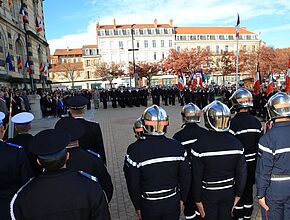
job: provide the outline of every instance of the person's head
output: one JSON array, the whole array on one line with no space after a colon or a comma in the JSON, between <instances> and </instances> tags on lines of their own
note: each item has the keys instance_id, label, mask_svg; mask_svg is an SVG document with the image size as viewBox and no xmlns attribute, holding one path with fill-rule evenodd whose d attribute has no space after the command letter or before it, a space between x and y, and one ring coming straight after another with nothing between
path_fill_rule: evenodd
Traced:
<instances>
[{"instance_id":1,"label":"person's head","mask_svg":"<svg viewBox=\"0 0 290 220\"><path fill-rule=\"evenodd\" d=\"M86 106L89 102L90 101L86 98L82 96L78 95L70 97L66 100L66 104L68 105L70 113L71 113L72 117L78 116L82 116L84 115Z\"/></svg>"},{"instance_id":2,"label":"person's head","mask_svg":"<svg viewBox=\"0 0 290 220\"><path fill-rule=\"evenodd\" d=\"M135 135L135 137L139 140L144 140L146 138L144 134L144 129L143 120L142 122L141 118L138 118L135 122L133 126L133 131Z\"/></svg>"},{"instance_id":3,"label":"person's head","mask_svg":"<svg viewBox=\"0 0 290 220\"><path fill-rule=\"evenodd\" d=\"M69 154L66 149L66 146L70 143L70 139L71 139L69 134L63 130L48 129L40 132L34 136L31 143L29 147L29 151L35 155L37 155L37 160L40 165L47 171L56 171L60 169L65 167L66 162L69 158Z\"/></svg>"},{"instance_id":4,"label":"person's head","mask_svg":"<svg viewBox=\"0 0 290 220\"><path fill-rule=\"evenodd\" d=\"M145 134L150 135L158 136L163 135L167 132L167 128L169 124L169 119L165 110L162 108L156 105L153 105L145 110L141 118L144 125L144 128Z\"/></svg>"},{"instance_id":5,"label":"person's head","mask_svg":"<svg viewBox=\"0 0 290 220\"><path fill-rule=\"evenodd\" d=\"M224 132L229 130L231 117L231 113L229 108L224 104L219 101L214 101L208 105L203 109L204 115L205 126L210 130L220 132Z\"/></svg>"},{"instance_id":6,"label":"person's head","mask_svg":"<svg viewBox=\"0 0 290 220\"><path fill-rule=\"evenodd\" d=\"M287 94L283 92L278 92L269 99L266 105L266 106L268 113L269 119L275 122L276 121L278 121L289 120L290 116L290 96Z\"/></svg>"},{"instance_id":7,"label":"person's head","mask_svg":"<svg viewBox=\"0 0 290 220\"><path fill-rule=\"evenodd\" d=\"M182 118L183 123L198 123L200 122L200 118L202 114L202 113L198 106L192 103L188 103L190 104L185 105L182 110L181 112Z\"/></svg>"},{"instance_id":8,"label":"person's head","mask_svg":"<svg viewBox=\"0 0 290 220\"><path fill-rule=\"evenodd\" d=\"M5 132L5 128L3 124L3 121L5 117L5 114L2 112L0 112L0 139L2 140L4 136Z\"/></svg>"},{"instance_id":9,"label":"person's head","mask_svg":"<svg viewBox=\"0 0 290 220\"><path fill-rule=\"evenodd\" d=\"M253 107L253 97L251 92L244 88L239 88L241 89L236 90L230 98L230 99L232 103L233 108L237 111L241 110L242 109L249 109Z\"/></svg>"},{"instance_id":10,"label":"person's head","mask_svg":"<svg viewBox=\"0 0 290 220\"><path fill-rule=\"evenodd\" d=\"M12 117L11 120L15 125L15 129L17 133L18 134L23 133L27 133L31 130L32 126L31 124L34 118L33 114L26 112L21 112L23 113L19 113Z\"/></svg>"}]
</instances>

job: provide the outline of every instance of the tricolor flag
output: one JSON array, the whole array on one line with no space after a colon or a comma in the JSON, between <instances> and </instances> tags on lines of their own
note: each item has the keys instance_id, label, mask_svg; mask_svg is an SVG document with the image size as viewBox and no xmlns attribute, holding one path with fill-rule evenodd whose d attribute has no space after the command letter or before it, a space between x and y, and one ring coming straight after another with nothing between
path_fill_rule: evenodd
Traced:
<instances>
[{"instance_id":1,"label":"tricolor flag","mask_svg":"<svg viewBox=\"0 0 290 220\"><path fill-rule=\"evenodd\" d=\"M27 60L25 64L26 71L29 75L31 72L31 70L29 61Z\"/></svg>"},{"instance_id":2,"label":"tricolor flag","mask_svg":"<svg viewBox=\"0 0 290 220\"><path fill-rule=\"evenodd\" d=\"M20 57L19 55L17 62L17 66L18 70L22 69L22 62Z\"/></svg>"},{"instance_id":3,"label":"tricolor flag","mask_svg":"<svg viewBox=\"0 0 290 220\"><path fill-rule=\"evenodd\" d=\"M259 62L257 65L257 69L255 78L254 87L254 94L257 94L255 95L259 94L260 90L261 80L260 73Z\"/></svg>"},{"instance_id":4,"label":"tricolor flag","mask_svg":"<svg viewBox=\"0 0 290 220\"><path fill-rule=\"evenodd\" d=\"M27 16L28 15L26 5L24 4L22 4L20 9L19 13L22 18L24 23L28 23Z\"/></svg>"},{"instance_id":5,"label":"tricolor flag","mask_svg":"<svg viewBox=\"0 0 290 220\"><path fill-rule=\"evenodd\" d=\"M191 83L191 87L192 91L193 91L197 84L197 79L196 70L194 70L194 72L192 76Z\"/></svg>"},{"instance_id":6,"label":"tricolor flag","mask_svg":"<svg viewBox=\"0 0 290 220\"><path fill-rule=\"evenodd\" d=\"M205 76L204 76L202 68L201 67L200 72L199 84L202 88L203 86L204 81L205 83Z\"/></svg>"},{"instance_id":7,"label":"tricolor flag","mask_svg":"<svg viewBox=\"0 0 290 220\"><path fill-rule=\"evenodd\" d=\"M178 89L181 90L184 88L186 81L186 79L184 73L180 73L178 76Z\"/></svg>"},{"instance_id":8,"label":"tricolor flag","mask_svg":"<svg viewBox=\"0 0 290 220\"><path fill-rule=\"evenodd\" d=\"M43 70L43 74L46 75L47 75L47 68L48 70L47 65L44 65Z\"/></svg>"},{"instance_id":9,"label":"tricolor flag","mask_svg":"<svg viewBox=\"0 0 290 220\"><path fill-rule=\"evenodd\" d=\"M240 19L239 14L237 14L237 18L236 31L236 37L238 38L239 37L240 25Z\"/></svg>"},{"instance_id":10,"label":"tricolor flag","mask_svg":"<svg viewBox=\"0 0 290 220\"><path fill-rule=\"evenodd\" d=\"M35 26L38 33L42 32L43 30L43 26L42 21L38 21L37 16L35 19Z\"/></svg>"},{"instance_id":11,"label":"tricolor flag","mask_svg":"<svg viewBox=\"0 0 290 220\"><path fill-rule=\"evenodd\" d=\"M14 68L12 60L13 58L10 54L9 52L6 58L6 62L8 65L8 70L11 71L15 71L15 66Z\"/></svg>"},{"instance_id":12,"label":"tricolor flag","mask_svg":"<svg viewBox=\"0 0 290 220\"><path fill-rule=\"evenodd\" d=\"M270 67L268 77L269 80L267 90L267 95L268 95L273 92L274 88L274 81L273 74L271 70L271 65Z\"/></svg>"},{"instance_id":13,"label":"tricolor flag","mask_svg":"<svg viewBox=\"0 0 290 220\"><path fill-rule=\"evenodd\" d=\"M285 91L288 92L290 91L290 58L288 61L288 69L285 82L286 84L286 86Z\"/></svg>"}]
</instances>

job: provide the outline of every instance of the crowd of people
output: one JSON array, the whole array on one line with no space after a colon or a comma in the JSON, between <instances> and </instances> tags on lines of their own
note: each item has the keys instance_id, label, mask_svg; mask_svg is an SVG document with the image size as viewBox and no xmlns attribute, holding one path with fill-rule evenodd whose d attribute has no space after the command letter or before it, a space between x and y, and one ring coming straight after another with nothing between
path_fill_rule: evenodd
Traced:
<instances>
[{"instance_id":1,"label":"crowd of people","mask_svg":"<svg viewBox=\"0 0 290 220\"><path fill-rule=\"evenodd\" d=\"M174 86L171 87L133 88L122 88L109 90L75 91L57 91L41 94L41 109L45 117L60 117L54 128L41 131L34 136L30 134L34 117L30 110L27 92L3 90L0 94L0 219L45 219L49 220L72 219L95 219L103 220L110 219L109 203L113 195L113 184L106 166L107 162L101 128L97 122L88 121L84 118L86 109L92 109L91 100L95 109L100 108L100 101L106 109L106 102L111 101L113 109L119 107L148 106L148 100L152 99L152 106L147 108L134 125L134 130L137 141L128 146L123 168L129 194L136 212L137 219L148 220L178 220L183 206L186 219L229 220L250 219L253 211L253 186L256 182L258 198L264 220L290 219L288 207L289 201L289 151L290 107L290 97L286 93L276 90L264 97L262 88L260 95L254 95L248 89L218 86L198 87L193 90L185 87L181 92ZM182 129L171 138L166 137L169 120L166 112L160 105L175 105L177 100L182 107ZM15 136L11 138L5 137L5 121L12 108L11 120L15 127ZM267 117L270 122L263 131L261 123L255 116ZM203 114L205 129L198 125Z\"/></svg>"}]
</instances>

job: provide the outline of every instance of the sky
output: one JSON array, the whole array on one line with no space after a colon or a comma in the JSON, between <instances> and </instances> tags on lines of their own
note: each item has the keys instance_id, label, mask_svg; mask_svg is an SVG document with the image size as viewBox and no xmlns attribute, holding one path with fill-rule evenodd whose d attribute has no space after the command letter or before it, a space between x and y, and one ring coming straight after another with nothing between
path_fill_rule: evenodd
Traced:
<instances>
[{"instance_id":1,"label":"sky","mask_svg":"<svg viewBox=\"0 0 290 220\"><path fill-rule=\"evenodd\" d=\"M168 23L171 18L175 26L235 26L238 12L240 15L241 26L246 27L251 31L257 33L261 32L261 38L268 45L277 48L281 48L290 47L290 0L188 0L47 0L43 2L44 6L46 37L50 46L52 54L56 48L79 48L86 44L96 44L96 23L105 24L113 24L114 17L117 24L153 23L155 17L159 23Z\"/></svg>"}]
</instances>

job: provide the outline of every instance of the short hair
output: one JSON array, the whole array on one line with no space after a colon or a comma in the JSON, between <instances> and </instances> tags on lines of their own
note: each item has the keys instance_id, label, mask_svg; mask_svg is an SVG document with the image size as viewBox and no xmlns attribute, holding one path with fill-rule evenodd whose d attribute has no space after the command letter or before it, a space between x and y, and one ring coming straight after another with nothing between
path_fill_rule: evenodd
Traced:
<instances>
[{"instance_id":1,"label":"short hair","mask_svg":"<svg viewBox=\"0 0 290 220\"><path fill-rule=\"evenodd\" d=\"M42 167L47 171L55 171L60 169L65 165L66 161L67 153L65 154L59 158L57 159L51 160L47 160L38 158L39 161Z\"/></svg>"},{"instance_id":2,"label":"short hair","mask_svg":"<svg viewBox=\"0 0 290 220\"><path fill-rule=\"evenodd\" d=\"M30 122L29 124L25 124L23 125L19 124L15 124L15 128L17 132L18 133L22 133L29 132L30 128L31 129L30 125L31 126Z\"/></svg>"}]
</instances>

